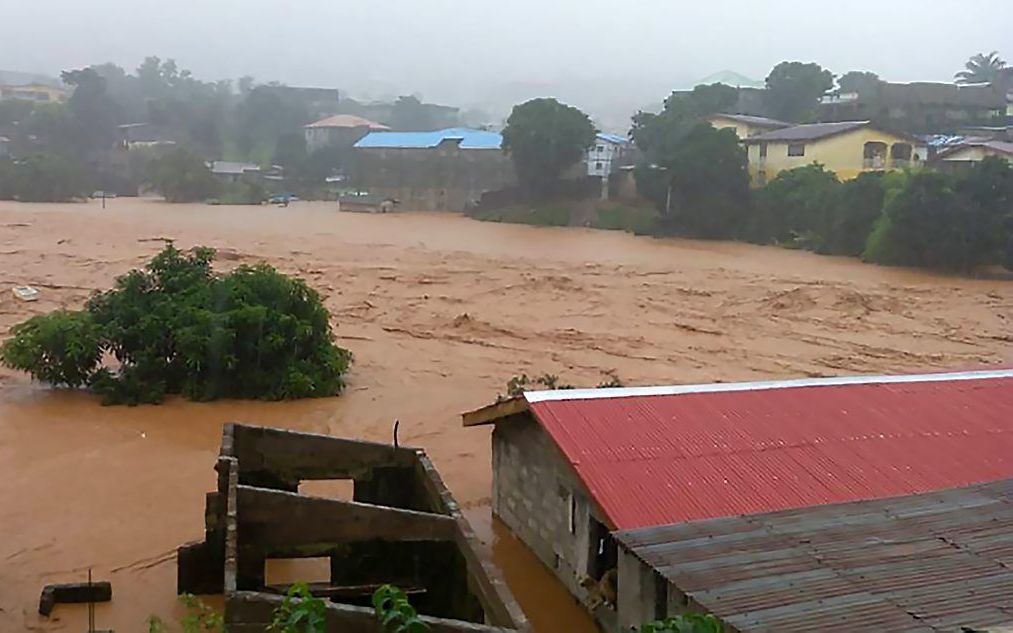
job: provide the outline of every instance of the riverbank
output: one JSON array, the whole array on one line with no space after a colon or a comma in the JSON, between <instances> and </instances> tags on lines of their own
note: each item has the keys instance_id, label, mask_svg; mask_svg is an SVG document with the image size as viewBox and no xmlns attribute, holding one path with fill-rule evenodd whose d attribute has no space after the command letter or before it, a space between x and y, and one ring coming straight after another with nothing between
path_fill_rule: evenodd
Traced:
<instances>
[{"instance_id":1,"label":"riverbank","mask_svg":"<svg viewBox=\"0 0 1013 633\"><path fill-rule=\"evenodd\" d=\"M0 370L0 573L7 589L0 596L0 630L82 630L85 610L60 605L49 623L35 613L42 584L81 579L92 564L97 577L113 580L113 602L98 607L100 627L139 631L150 612L170 618L175 614L175 546L202 536L204 493L214 486L212 467L223 423L235 420L388 442L394 417L400 419L400 441L426 448L455 495L490 544L523 606L540 631L581 631L579 612L539 566L505 535L496 536L489 519L490 453L488 430L461 428L459 413L490 402L513 374L554 372L574 384L596 384L603 369L614 369L629 385L969 368L1013 363L1009 318L1013 318L1013 284L866 265L854 260L745 244L636 237L622 232L485 223L447 214L338 214L333 203L295 203L286 208L170 204L147 200L120 199L69 205L0 204L0 335L32 314L79 306L93 290L108 288L116 276L147 261L170 238L183 248L198 244L219 248L222 267L265 259L285 272L301 276L322 293L340 344L356 353L345 396L286 403L242 402L189 403L177 400L153 407L102 407L89 395L46 390L7 370ZM26 304L11 297L10 285L39 287L41 300Z\"/></svg>"}]
</instances>

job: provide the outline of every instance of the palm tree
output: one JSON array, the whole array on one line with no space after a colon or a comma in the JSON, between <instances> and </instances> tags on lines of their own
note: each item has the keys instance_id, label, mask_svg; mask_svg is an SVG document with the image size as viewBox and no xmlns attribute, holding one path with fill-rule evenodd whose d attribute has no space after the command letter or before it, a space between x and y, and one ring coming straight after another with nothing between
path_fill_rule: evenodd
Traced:
<instances>
[{"instance_id":1,"label":"palm tree","mask_svg":"<svg viewBox=\"0 0 1013 633\"><path fill-rule=\"evenodd\" d=\"M960 72L955 75L956 82L960 84L985 83L991 82L995 79L999 72L1007 66L1006 62L1000 58L997 50L986 55L979 53L970 58L965 65L966 70Z\"/></svg>"}]
</instances>

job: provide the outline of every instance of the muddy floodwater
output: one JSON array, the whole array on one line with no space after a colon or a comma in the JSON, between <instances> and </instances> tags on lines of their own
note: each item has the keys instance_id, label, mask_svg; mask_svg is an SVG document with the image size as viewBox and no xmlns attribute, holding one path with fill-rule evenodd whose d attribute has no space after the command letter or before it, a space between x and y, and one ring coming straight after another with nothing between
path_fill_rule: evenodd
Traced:
<instances>
[{"instance_id":1,"label":"muddy floodwater","mask_svg":"<svg viewBox=\"0 0 1013 633\"><path fill-rule=\"evenodd\" d=\"M369 215L340 213L327 203L297 203L286 208L171 205L154 201L119 199L100 204L38 205L0 203L0 337L17 321L58 308L78 308L92 291L108 288L116 276L142 264L170 238L179 246L208 245L220 249L222 267L263 260L306 280L324 296L339 342L356 354L345 396L287 403L170 401L158 407L102 407L89 395L49 390L4 369L0 377L0 630L81 631L85 622L84 608L59 605L49 621L35 614L43 584L81 580L89 567L113 585L113 602L98 607L98 627L138 632L149 613L175 618L175 547L202 537L204 493L214 486L212 467L223 423L234 420L388 442L394 418L400 419L400 441L425 448L489 546L537 631L593 631L569 597L507 531L490 521L490 429L462 429L459 413L489 403L513 374L553 372L571 383L594 385L604 370L615 370L629 385L972 368L1013 362L1013 282L964 279L862 264L853 260L740 244L653 239L603 231L500 225L440 214ZM9 287L23 283L40 289L40 301L25 304L12 297Z\"/></svg>"}]
</instances>

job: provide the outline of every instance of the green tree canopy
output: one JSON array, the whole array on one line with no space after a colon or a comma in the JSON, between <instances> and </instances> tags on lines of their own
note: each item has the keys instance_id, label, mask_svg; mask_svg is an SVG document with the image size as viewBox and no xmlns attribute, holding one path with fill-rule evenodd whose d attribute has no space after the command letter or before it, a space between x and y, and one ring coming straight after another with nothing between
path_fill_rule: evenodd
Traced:
<instances>
[{"instance_id":1,"label":"green tree canopy","mask_svg":"<svg viewBox=\"0 0 1013 633\"><path fill-rule=\"evenodd\" d=\"M861 173L856 179L843 182L831 192L827 209L821 226L816 229L818 234L816 249L820 253L853 256L861 256L866 240L883 209L885 196L882 173L878 172Z\"/></svg>"},{"instance_id":2,"label":"green tree canopy","mask_svg":"<svg viewBox=\"0 0 1013 633\"><path fill-rule=\"evenodd\" d=\"M170 202L188 202L201 201L214 196L217 189L217 182L203 159L184 148L176 148L150 163L149 169L150 175L149 179L154 188Z\"/></svg>"},{"instance_id":3,"label":"green tree canopy","mask_svg":"<svg viewBox=\"0 0 1013 633\"><path fill-rule=\"evenodd\" d=\"M738 90L723 84L698 85L690 92L674 92L665 100L662 112L658 114L639 112L634 115L630 135L638 147L647 154L654 153L669 155L676 150L675 145L704 118L713 114L731 109L738 101Z\"/></svg>"},{"instance_id":4,"label":"green tree canopy","mask_svg":"<svg viewBox=\"0 0 1013 633\"><path fill-rule=\"evenodd\" d=\"M993 51L987 54L980 53L973 56L966 62L964 70L955 74L956 82L960 84L983 83L994 81L1002 69L1006 68L1006 62L999 57L998 51Z\"/></svg>"},{"instance_id":5,"label":"green tree canopy","mask_svg":"<svg viewBox=\"0 0 1013 633\"><path fill-rule=\"evenodd\" d=\"M802 123L812 121L815 117L820 98L826 94L834 85L834 75L816 63L786 62L776 65L766 79L766 88L765 99L772 116L788 121Z\"/></svg>"},{"instance_id":6,"label":"green tree canopy","mask_svg":"<svg viewBox=\"0 0 1013 633\"><path fill-rule=\"evenodd\" d=\"M390 127L395 130L416 131L427 131L437 129L439 124L433 112L422 103L416 96L399 96L392 106L390 120Z\"/></svg>"},{"instance_id":7,"label":"green tree canopy","mask_svg":"<svg viewBox=\"0 0 1013 633\"><path fill-rule=\"evenodd\" d=\"M310 115L305 103L279 89L278 85L260 85L251 89L238 105L236 113L237 143L238 148L243 155L259 162L267 162L275 149L280 137L284 134L300 130L302 125L309 121Z\"/></svg>"},{"instance_id":8,"label":"green tree canopy","mask_svg":"<svg viewBox=\"0 0 1013 633\"><path fill-rule=\"evenodd\" d=\"M61 72L62 81L75 87L67 104L73 122L71 140L77 150L82 153L100 152L112 149L117 137L116 126L120 117L118 104L109 97L106 88L106 80L92 68Z\"/></svg>"},{"instance_id":9,"label":"green tree canopy","mask_svg":"<svg viewBox=\"0 0 1013 633\"><path fill-rule=\"evenodd\" d=\"M750 201L749 180L746 155L734 131L730 129L717 130L705 122L699 122L676 142L664 145L665 151L652 151L653 163L639 165L636 174L639 183L655 178L660 179L660 183L643 187L643 191L662 213L661 227L664 232L704 238L729 238L737 236L743 223L749 216ZM661 120L662 133L666 133ZM666 132L675 136L676 131Z\"/></svg>"},{"instance_id":10,"label":"green tree canopy","mask_svg":"<svg viewBox=\"0 0 1013 633\"><path fill-rule=\"evenodd\" d=\"M841 92L846 93L857 93L863 96L873 96L877 94L883 82L876 73L867 71L850 71L842 75L838 80L838 85Z\"/></svg>"},{"instance_id":11,"label":"green tree canopy","mask_svg":"<svg viewBox=\"0 0 1013 633\"><path fill-rule=\"evenodd\" d=\"M902 189L887 199L883 215L867 242L865 254L866 258L877 263L900 264L960 271L968 271L982 264L997 261L1001 244L1003 218L960 191L961 187L954 177L941 173L925 171L912 174Z\"/></svg>"},{"instance_id":12,"label":"green tree canopy","mask_svg":"<svg viewBox=\"0 0 1013 633\"><path fill-rule=\"evenodd\" d=\"M595 139L595 129L587 115L578 109L549 98L539 98L514 107L503 132L503 148L512 158L520 184L530 193L536 195L547 195L551 193L565 170L577 163Z\"/></svg>"},{"instance_id":13,"label":"green tree canopy","mask_svg":"<svg viewBox=\"0 0 1013 633\"><path fill-rule=\"evenodd\" d=\"M732 108L739 97L735 89L721 84L699 85L689 92L674 92L665 100L664 109L658 114L638 112L634 117L630 135L644 155L635 172L638 190L661 211L662 217L659 228L664 232L711 238L728 238L736 234L749 208L749 183L746 157L733 130L716 130L703 120L709 115Z\"/></svg>"},{"instance_id":14,"label":"green tree canopy","mask_svg":"<svg viewBox=\"0 0 1013 633\"><path fill-rule=\"evenodd\" d=\"M775 242L797 246L814 247L819 243L819 230L827 225L826 215L839 182L835 174L821 165L814 164L793 169L782 171L758 193L756 206L748 224L747 236L750 240L761 243Z\"/></svg>"},{"instance_id":15,"label":"green tree canopy","mask_svg":"<svg viewBox=\"0 0 1013 633\"><path fill-rule=\"evenodd\" d=\"M15 199L25 202L65 202L87 197L92 190L89 176L81 167L79 162L60 155L47 153L31 155L24 159L16 161L0 161L0 199Z\"/></svg>"},{"instance_id":16,"label":"green tree canopy","mask_svg":"<svg viewBox=\"0 0 1013 633\"><path fill-rule=\"evenodd\" d=\"M13 328L14 336L0 347L0 359L6 366L28 372L43 382L73 386L88 385L111 403L158 403L167 394L180 393L193 400L224 398L286 399L335 395L343 388L342 377L351 359L349 352L334 345L327 312L316 292L299 280L289 278L265 264L242 266L223 276L212 272L213 250L198 247L187 255L169 245L144 268L119 277L113 289L90 298L84 311L54 313L35 317ZM114 355L119 366L102 366L104 355Z\"/></svg>"}]
</instances>

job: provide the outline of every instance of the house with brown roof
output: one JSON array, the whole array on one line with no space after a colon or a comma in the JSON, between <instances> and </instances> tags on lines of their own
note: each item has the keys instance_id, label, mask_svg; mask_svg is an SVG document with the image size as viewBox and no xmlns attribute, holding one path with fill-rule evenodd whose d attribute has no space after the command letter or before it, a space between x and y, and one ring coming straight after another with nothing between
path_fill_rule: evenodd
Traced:
<instances>
[{"instance_id":1,"label":"house with brown roof","mask_svg":"<svg viewBox=\"0 0 1013 633\"><path fill-rule=\"evenodd\" d=\"M738 138L742 140L765 133L793 126L794 124L766 117L747 115L718 113L710 116L706 119L715 129L734 129Z\"/></svg>"},{"instance_id":2,"label":"house with brown roof","mask_svg":"<svg viewBox=\"0 0 1013 633\"><path fill-rule=\"evenodd\" d=\"M815 163L821 164L843 180L853 179L863 172L900 169L920 165L927 159L927 148L913 137L884 130L867 121L848 121L844 122L808 124L787 127L748 138L743 141L747 147L750 174L754 185L762 186L780 172Z\"/></svg>"},{"instance_id":3,"label":"house with brown roof","mask_svg":"<svg viewBox=\"0 0 1013 633\"><path fill-rule=\"evenodd\" d=\"M365 118L349 114L339 114L329 116L304 126L304 132L307 148L311 151L328 146L339 146L349 148L369 133L375 131L385 131L391 129L387 126Z\"/></svg>"},{"instance_id":4,"label":"house with brown roof","mask_svg":"<svg viewBox=\"0 0 1013 633\"><path fill-rule=\"evenodd\" d=\"M942 150L936 156L936 160L944 167L953 167L963 165L973 165L988 157L995 157L1002 158L1013 163L1013 142L997 140L980 140L962 143Z\"/></svg>"},{"instance_id":5,"label":"house with brown roof","mask_svg":"<svg viewBox=\"0 0 1013 633\"><path fill-rule=\"evenodd\" d=\"M939 374L834 377L756 382L528 392L463 415L465 427L492 425L492 512L526 545L608 632L616 633L690 609L709 611L725 621L727 631L852 631L855 620L820 620L835 605L859 604L864 595L877 610L894 609L876 630L961 630L926 627L892 628L905 617L890 601L888 586L877 596L871 581L860 591L840 578L833 561L807 555L805 538L825 548L821 556L830 556L837 528L856 553L841 565L856 563L865 537L861 523L848 524L852 517L870 516L867 526L877 534L911 533L917 542L910 550L875 542L884 587L892 577L905 584L930 583L916 565L938 554L939 569L959 570L961 562L930 546L932 522L919 526L893 521L903 507L938 505L935 497L910 502L882 501L1013 478L1013 369ZM973 525L1011 519L1009 505L983 505L947 516ZM736 557L736 531L743 532L757 526L756 542L743 541L743 556ZM767 522L780 524L782 545L760 538ZM800 612L804 628L777 619L779 601L786 611ZM761 620L750 621L749 603L769 610ZM1013 529L1006 527L994 542L1013 543ZM867 511L861 505L823 511L820 507L870 501ZM799 589L774 592L778 582L797 582ZM965 612L976 603L964 591ZM964 622L974 625L984 621L968 614ZM669 564L663 557L670 549L678 553ZM947 590L934 579L936 596ZM695 566L694 556L712 556ZM978 498L968 492L967 504ZM789 575L794 564L800 576Z\"/></svg>"}]
</instances>

